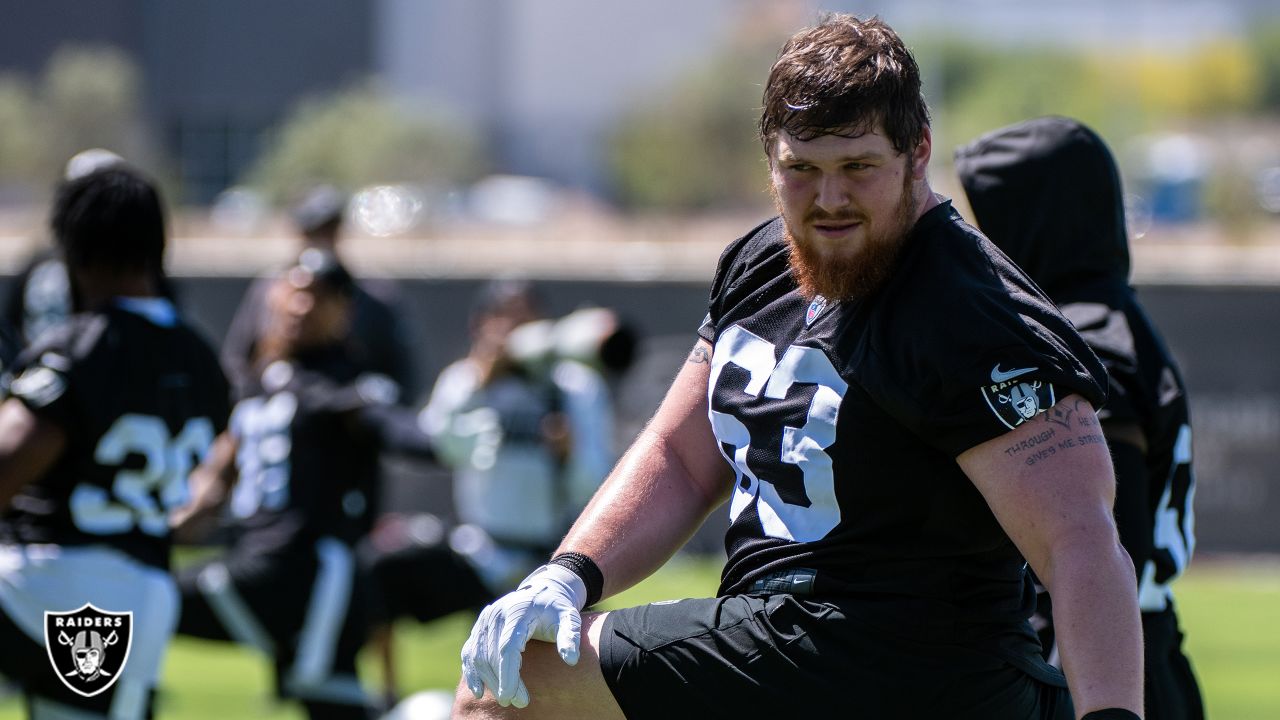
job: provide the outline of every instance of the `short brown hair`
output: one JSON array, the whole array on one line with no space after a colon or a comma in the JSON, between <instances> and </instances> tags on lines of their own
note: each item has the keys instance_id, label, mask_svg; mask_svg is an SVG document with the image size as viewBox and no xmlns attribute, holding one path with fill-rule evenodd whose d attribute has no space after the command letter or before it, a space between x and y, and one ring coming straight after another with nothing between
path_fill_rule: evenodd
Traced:
<instances>
[{"instance_id":1,"label":"short brown hair","mask_svg":"<svg viewBox=\"0 0 1280 720\"><path fill-rule=\"evenodd\" d=\"M920 73L916 62L895 31L876 16L863 20L848 14L830 14L816 26L802 30L791 37L782 48L767 80L759 126L760 138L768 153L782 130L802 141L825 135L858 136L874 129L878 121L897 152L911 152L920 143L929 124L928 109L921 93Z\"/></svg>"}]
</instances>

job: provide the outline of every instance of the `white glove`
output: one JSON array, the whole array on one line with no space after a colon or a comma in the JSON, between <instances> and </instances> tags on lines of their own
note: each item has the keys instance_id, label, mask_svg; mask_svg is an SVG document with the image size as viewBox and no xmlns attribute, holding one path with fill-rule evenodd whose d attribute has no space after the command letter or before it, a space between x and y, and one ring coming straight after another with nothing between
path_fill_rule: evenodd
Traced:
<instances>
[{"instance_id":1,"label":"white glove","mask_svg":"<svg viewBox=\"0 0 1280 720\"><path fill-rule=\"evenodd\" d=\"M555 643L562 659L571 666L578 662L582 620L580 613L587 598L585 583L574 573L561 565L544 565L534 571L520 583L517 589L484 608L480 614L461 652L463 680L476 698L481 698L487 684L501 706L526 707L529 702L528 690L519 675L525 644L531 639Z\"/></svg>"}]
</instances>

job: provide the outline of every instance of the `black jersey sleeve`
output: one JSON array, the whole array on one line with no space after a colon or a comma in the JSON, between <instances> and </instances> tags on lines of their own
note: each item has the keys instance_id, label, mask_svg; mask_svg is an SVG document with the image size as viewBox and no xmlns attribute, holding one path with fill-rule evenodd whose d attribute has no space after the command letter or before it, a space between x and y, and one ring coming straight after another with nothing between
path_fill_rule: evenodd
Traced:
<instances>
[{"instance_id":1,"label":"black jersey sleeve","mask_svg":"<svg viewBox=\"0 0 1280 720\"><path fill-rule=\"evenodd\" d=\"M722 319L728 311L739 304L750 301L759 288L759 283L750 281L784 277L787 254L780 218L776 218L759 225L745 235L731 243L721 254L711 286L708 312L697 332L701 338L714 345Z\"/></svg>"},{"instance_id":2,"label":"black jersey sleeve","mask_svg":"<svg viewBox=\"0 0 1280 720\"><path fill-rule=\"evenodd\" d=\"M1118 423L1144 424L1147 419L1142 410L1149 402L1139 364L1136 338L1125 311L1103 303L1078 302L1064 305L1061 309L1102 363L1107 372L1108 396L1105 407L1099 409L1099 418Z\"/></svg>"},{"instance_id":3,"label":"black jersey sleeve","mask_svg":"<svg viewBox=\"0 0 1280 720\"><path fill-rule=\"evenodd\" d=\"M1101 384L1083 369L1083 364L1046 332L1045 326L1029 322L1021 328L1008 327L1007 332L1024 331L1024 336L1008 338L1015 341L972 350L966 357L942 364L934 369L936 383L928 394L916 398L919 415L915 418L920 434L940 449L954 456L1016 428L1043 413L1071 413L1077 410L1059 402L1071 394L1081 395L1097 409L1107 395Z\"/></svg>"},{"instance_id":4,"label":"black jersey sleeve","mask_svg":"<svg viewBox=\"0 0 1280 720\"><path fill-rule=\"evenodd\" d=\"M936 258L947 257L926 247L914 252L900 276L911 280L897 286L881 304L889 314L874 349L875 375L880 379L870 391L879 396L883 405L929 444L953 456L1007 432L1045 412L1064 413L1077 412L1058 401L1077 393L1098 409L1107 398L1105 372L1099 361L1070 323L1009 260L990 250L984 237L954 233L940 236L940 241L968 244L969 252L952 252L945 263Z\"/></svg>"},{"instance_id":5,"label":"black jersey sleeve","mask_svg":"<svg viewBox=\"0 0 1280 720\"><path fill-rule=\"evenodd\" d=\"M36 416L53 423L69 433L77 428L76 378L77 369L101 332L100 322L85 322L83 318L74 318L48 330L20 354L14 365L14 376L9 389L9 395L19 400Z\"/></svg>"}]
</instances>

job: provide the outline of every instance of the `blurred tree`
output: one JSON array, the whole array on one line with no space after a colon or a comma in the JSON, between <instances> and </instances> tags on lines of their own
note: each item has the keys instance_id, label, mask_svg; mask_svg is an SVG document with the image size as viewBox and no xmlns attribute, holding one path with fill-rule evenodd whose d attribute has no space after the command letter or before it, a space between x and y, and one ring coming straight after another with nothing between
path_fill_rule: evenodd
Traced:
<instances>
[{"instance_id":1,"label":"blurred tree","mask_svg":"<svg viewBox=\"0 0 1280 720\"><path fill-rule=\"evenodd\" d=\"M767 206L768 198L763 155L756 131L763 81L776 54L777 38L754 33L738 39L723 52L688 75L644 98L621 120L610 144L609 160L616 201L626 207L639 210L661 209L678 211Z\"/></svg>"},{"instance_id":2,"label":"blurred tree","mask_svg":"<svg viewBox=\"0 0 1280 720\"><path fill-rule=\"evenodd\" d=\"M319 182L331 183L352 190L368 184L407 183L426 185L450 185L475 179L484 173L488 164L474 135L437 113L417 111L396 101L371 82L332 95L310 99L300 104L280 126L245 180L276 202L289 199L303 187Z\"/></svg>"},{"instance_id":3,"label":"blurred tree","mask_svg":"<svg viewBox=\"0 0 1280 720\"><path fill-rule=\"evenodd\" d=\"M51 168L60 175L67 158L86 148L99 147L110 149L142 167L151 166L153 157L141 113L141 85L138 67L124 52L112 47L62 47L52 56L46 68L40 90L40 104L44 122L52 129L49 147Z\"/></svg>"},{"instance_id":4,"label":"blurred tree","mask_svg":"<svg viewBox=\"0 0 1280 720\"><path fill-rule=\"evenodd\" d=\"M1123 59L1117 67L1121 70L1110 83L1128 81L1138 103L1159 117L1173 119L1218 117L1238 114L1254 104L1260 90L1260 79L1246 47L1237 41L1212 40L1191 52L1179 54L1161 53L1136 54Z\"/></svg>"},{"instance_id":5,"label":"blurred tree","mask_svg":"<svg viewBox=\"0 0 1280 720\"><path fill-rule=\"evenodd\" d=\"M1105 134L1116 124L1116 118L1128 114L1115 112L1115 97L1097 82L1096 71L1085 56L1067 50L1019 48L988 49L949 42L939 49L941 57L933 64L941 78L943 103L933 108L935 127L941 128L953 144L961 144L995 128L1037 116L1053 114L1072 116L1092 125ZM949 147L943 155L951 156Z\"/></svg>"},{"instance_id":6,"label":"blurred tree","mask_svg":"<svg viewBox=\"0 0 1280 720\"><path fill-rule=\"evenodd\" d=\"M940 130L954 144L964 143L991 129L1039 115L1056 114L1072 116L1089 124L1115 144L1139 134L1245 114L1263 92L1263 75L1243 42L1215 38L1184 52L1155 52L1122 48L1105 51L1094 49L1034 46L985 47L946 38L927 40L917 53L933 86L925 86L934 108L935 142Z\"/></svg>"},{"instance_id":7,"label":"blurred tree","mask_svg":"<svg viewBox=\"0 0 1280 720\"><path fill-rule=\"evenodd\" d=\"M0 76L0 184L11 187L26 185L45 170L43 164L48 144L47 129L38 119L39 113L36 99L31 89L23 79L15 76Z\"/></svg>"},{"instance_id":8,"label":"blurred tree","mask_svg":"<svg viewBox=\"0 0 1280 720\"><path fill-rule=\"evenodd\" d=\"M1280 21L1275 21L1254 27L1248 38L1250 55L1260 77L1259 106L1272 113L1280 114Z\"/></svg>"},{"instance_id":9,"label":"blurred tree","mask_svg":"<svg viewBox=\"0 0 1280 720\"><path fill-rule=\"evenodd\" d=\"M63 46L53 53L37 85L15 75L0 76L0 177L6 184L26 186L38 195L44 194L61 175L66 162L73 154L90 147L105 147L145 167L151 164L155 156L146 133L140 106L140 84L138 67L124 52L112 47Z\"/></svg>"}]
</instances>

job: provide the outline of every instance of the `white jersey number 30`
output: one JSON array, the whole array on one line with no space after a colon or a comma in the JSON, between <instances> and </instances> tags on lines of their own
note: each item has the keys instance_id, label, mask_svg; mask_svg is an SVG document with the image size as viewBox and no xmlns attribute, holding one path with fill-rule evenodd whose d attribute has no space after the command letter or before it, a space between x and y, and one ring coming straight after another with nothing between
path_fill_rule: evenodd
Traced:
<instances>
[{"instance_id":1,"label":"white jersey number 30","mask_svg":"<svg viewBox=\"0 0 1280 720\"><path fill-rule=\"evenodd\" d=\"M735 469L735 489L730 508L730 520L735 520L754 500L765 533L772 537L802 542L818 540L828 534L840 522L840 510L836 499L831 457L824 451L835 441L838 411L848 387L824 352L816 348L791 345L777 361L773 344L736 325L723 333L715 345L708 388L710 420L722 453ZM722 371L730 363L750 373L744 392L751 397L783 400L792 386L797 383L817 385L803 427L783 427L780 461L798 466L803 474L805 493L809 500L808 506L787 503L767 479L761 480L746 462L752 439L749 430L737 417L711 409L710 402ZM732 457L724 451L726 445L733 447Z\"/></svg>"},{"instance_id":2,"label":"white jersey number 30","mask_svg":"<svg viewBox=\"0 0 1280 720\"><path fill-rule=\"evenodd\" d=\"M98 535L123 534L136 529L158 538L169 534L168 513L188 500L187 477L193 467L203 458L214 439L213 423L205 417L189 418L176 437L171 437L164 419L149 415L127 414L119 417L102 437L95 450L95 460L106 467L120 467L131 454L141 456L143 461L139 469L121 468L116 472L110 489L88 483L80 483L71 494L69 504L74 523L82 532Z\"/></svg>"}]
</instances>

